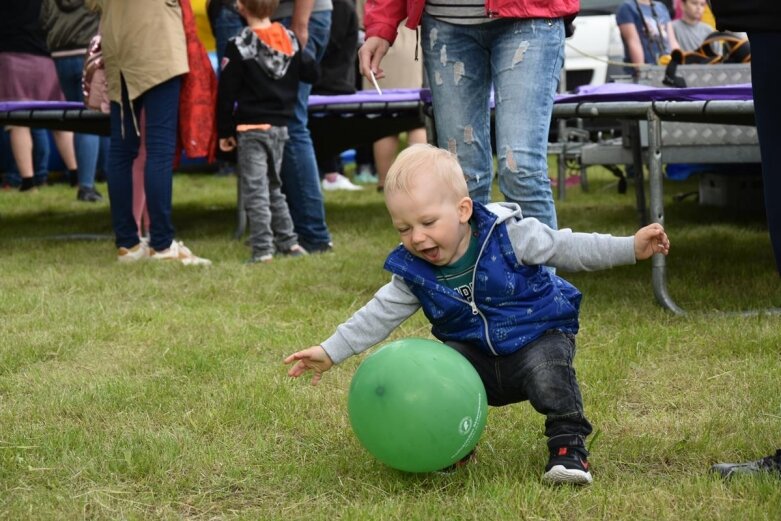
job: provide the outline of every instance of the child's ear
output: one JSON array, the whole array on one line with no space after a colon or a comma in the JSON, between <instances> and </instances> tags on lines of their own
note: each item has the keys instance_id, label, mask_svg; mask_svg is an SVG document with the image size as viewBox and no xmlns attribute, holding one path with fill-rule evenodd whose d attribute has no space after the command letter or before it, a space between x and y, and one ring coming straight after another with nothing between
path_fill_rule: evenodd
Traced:
<instances>
[{"instance_id":1,"label":"child's ear","mask_svg":"<svg viewBox=\"0 0 781 521\"><path fill-rule=\"evenodd\" d=\"M468 222L472 215L473 211L473 200L469 197L463 197L458 203L459 222L463 224Z\"/></svg>"}]
</instances>

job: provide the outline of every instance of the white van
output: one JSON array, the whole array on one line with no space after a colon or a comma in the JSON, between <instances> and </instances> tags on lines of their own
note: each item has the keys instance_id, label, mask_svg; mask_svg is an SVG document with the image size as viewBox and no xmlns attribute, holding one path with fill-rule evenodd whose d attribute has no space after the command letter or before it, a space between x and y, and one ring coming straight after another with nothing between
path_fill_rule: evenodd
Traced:
<instances>
[{"instance_id":1,"label":"white van","mask_svg":"<svg viewBox=\"0 0 781 521\"><path fill-rule=\"evenodd\" d=\"M581 11L573 23L575 27L574 35L566 40L565 59L566 81L566 90L571 91L581 85L600 85L606 83L611 76L624 74L622 66L624 51L619 31L615 18L615 12L623 0L581 0Z\"/></svg>"}]
</instances>

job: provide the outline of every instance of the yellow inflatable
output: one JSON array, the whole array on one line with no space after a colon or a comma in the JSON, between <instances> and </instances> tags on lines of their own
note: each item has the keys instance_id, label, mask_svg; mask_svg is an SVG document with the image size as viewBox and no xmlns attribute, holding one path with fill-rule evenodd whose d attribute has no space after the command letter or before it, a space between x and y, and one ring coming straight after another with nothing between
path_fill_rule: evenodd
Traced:
<instances>
[{"instance_id":1,"label":"yellow inflatable","mask_svg":"<svg viewBox=\"0 0 781 521\"><path fill-rule=\"evenodd\" d=\"M706 4L704 12L701 21L709 25L714 28L716 27L716 24L714 16L708 4Z\"/></svg>"},{"instance_id":2,"label":"yellow inflatable","mask_svg":"<svg viewBox=\"0 0 781 521\"><path fill-rule=\"evenodd\" d=\"M193 9L197 27L197 33L199 38L204 45L207 51L211 52L215 50L215 42L208 20L206 12L206 0L191 0L191 4Z\"/></svg>"}]
</instances>

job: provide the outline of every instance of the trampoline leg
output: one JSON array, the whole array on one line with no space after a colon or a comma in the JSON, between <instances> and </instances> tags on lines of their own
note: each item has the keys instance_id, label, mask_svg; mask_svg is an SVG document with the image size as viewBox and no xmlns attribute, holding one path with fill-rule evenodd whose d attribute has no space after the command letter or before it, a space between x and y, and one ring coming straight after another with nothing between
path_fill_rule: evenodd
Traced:
<instances>
[{"instance_id":1,"label":"trampoline leg","mask_svg":"<svg viewBox=\"0 0 781 521\"><path fill-rule=\"evenodd\" d=\"M649 131L648 142L649 177L650 195L651 221L664 226L663 182L661 148L661 120L651 107L648 112ZM661 254L655 254L652 259L652 281L655 298L660 305L678 315L686 313L673 301L668 292L666 278L666 257ZM643 178L636 178L636 182Z\"/></svg>"},{"instance_id":2,"label":"trampoline leg","mask_svg":"<svg viewBox=\"0 0 781 521\"><path fill-rule=\"evenodd\" d=\"M641 227L647 225L649 221L648 213L646 207L644 179L644 165L642 157L642 149L640 133L640 125L639 121L632 121L629 126L630 135L629 137L632 149L632 156L633 160L636 203L639 221Z\"/></svg>"}]
</instances>

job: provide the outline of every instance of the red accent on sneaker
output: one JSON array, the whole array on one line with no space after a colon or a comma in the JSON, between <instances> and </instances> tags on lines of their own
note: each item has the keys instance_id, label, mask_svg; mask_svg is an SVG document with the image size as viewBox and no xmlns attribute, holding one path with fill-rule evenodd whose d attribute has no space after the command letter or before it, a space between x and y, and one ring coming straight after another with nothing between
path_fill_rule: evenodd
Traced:
<instances>
[{"instance_id":1,"label":"red accent on sneaker","mask_svg":"<svg viewBox=\"0 0 781 521\"><path fill-rule=\"evenodd\" d=\"M567 447L559 447L558 452L558 456L563 456L567 455L568 450Z\"/></svg>"},{"instance_id":2,"label":"red accent on sneaker","mask_svg":"<svg viewBox=\"0 0 781 521\"><path fill-rule=\"evenodd\" d=\"M580 459L581 464L586 472L587 471L589 470L589 463L581 458Z\"/></svg>"}]
</instances>

